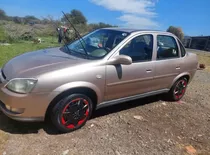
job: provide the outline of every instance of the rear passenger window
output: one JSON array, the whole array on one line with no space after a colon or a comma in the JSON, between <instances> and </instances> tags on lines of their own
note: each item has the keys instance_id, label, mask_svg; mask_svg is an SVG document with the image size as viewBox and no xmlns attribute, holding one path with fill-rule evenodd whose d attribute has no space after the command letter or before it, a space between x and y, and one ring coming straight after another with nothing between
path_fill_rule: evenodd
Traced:
<instances>
[{"instance_id":1,"label":"rear passenger window","mask_svg":"<svg viewBox=\"0 0 210 155\"><path fill-rule=\"evenodd\" d=\"M158 35L157 38L157 60L168 59L179 57L179 52L178 47L176 41L173 37L164 35Z\"/></svg>"},{"instance_id":2,"label":"rear passenger window","mask_svg":"<svg viewBox=\"0 0 210 155\"><path fill-rule=\"evenodd\" d=\"M186 51L184 47L180 41L178 40L181 51L181 56L184 57L186 53Z\"/></svg>"}]
</instances>

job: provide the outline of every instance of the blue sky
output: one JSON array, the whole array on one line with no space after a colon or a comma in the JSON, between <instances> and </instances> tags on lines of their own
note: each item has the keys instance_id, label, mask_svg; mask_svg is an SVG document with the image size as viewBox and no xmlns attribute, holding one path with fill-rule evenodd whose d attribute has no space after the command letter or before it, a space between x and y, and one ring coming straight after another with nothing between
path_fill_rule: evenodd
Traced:
<instances>
[{"instance_id":1,"label":"blue sky","mask_svg":"<svg viewBox=\"0 0 210 155\"><path fill-rule=\"evenodd\" d=\"M186 35L210 35L210 13L209 8L210 4L210 0L145 0L53 0L0 0L0 8L4 9L8 15L16 16L34 15L40 18L45 17L48 15L51 15L55 18L60 18L62 15L61 11L68 12L73 9L78 9L83 12L87 19L89 23L102 21L103 22L120 26L150 29L165 30L171 25L182 27L183 30Z\"/></svg>"}]
</instances>

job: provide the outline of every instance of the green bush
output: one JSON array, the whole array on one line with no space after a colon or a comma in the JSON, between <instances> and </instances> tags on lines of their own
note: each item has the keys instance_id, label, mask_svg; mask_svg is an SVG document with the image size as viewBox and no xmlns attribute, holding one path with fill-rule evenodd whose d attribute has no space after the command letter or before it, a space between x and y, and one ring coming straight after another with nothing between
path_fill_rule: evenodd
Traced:
<instances>
[{"instance_id":1,"label":"green bush","mask_svg":"<svg viewBox=\"0 0 210 155\"><path fill-rule=\"evenodd\" d=\"M0 27L0 42L6 42L7 38L5 31L1 25Z\"/></svg>"},{"instance_id":2,"label":"green bush","mask_svg":"<svg viewBox=\"0 0 210 155\"><path fill-rule=\"evenodd\" d=\"M10 43L18 42L22 40L32 40L35 36L34 31L33 33L33 28L31 26L27 25L17 24L13 22L7 22L6 24L2 25L4 27L6 35L6 41Z\"/></svg>"},{"instance_id":3,"label":"green bush","mask_svg":"<svg viewBox=\"0 0 210 155\"><path fill-rule=\"evenodd\" d=\"M34 36L32 32L27 32L23 33L20 37L21 40L30 41L34 39Z\"/></svg>"}]
</instances>

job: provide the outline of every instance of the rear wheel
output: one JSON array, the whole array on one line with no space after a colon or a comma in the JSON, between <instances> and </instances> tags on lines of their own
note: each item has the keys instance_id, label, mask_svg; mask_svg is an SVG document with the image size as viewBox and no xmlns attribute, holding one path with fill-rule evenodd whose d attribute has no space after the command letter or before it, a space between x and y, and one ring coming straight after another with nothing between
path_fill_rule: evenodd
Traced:
<instances>
[{"instance_id":1,"label":"rear wheel","mask_svg":"<svg viewBox=\"0 0 210 155\"><path fill-rule=\"evenodd\" d=\"M53 108L51 114L52 123L54 124L59 131L64 132L70 132L78 129L85 125L87 121L90 117L92 113L93 105L91 99L87 96L83 94L73 94L71 95L66 97L59 101Z\"/></svg>"},{"instance_id":2,"label":"rear wheel","mask_svg":"<svg viewBox=\"0 0 210 155\"><path fill-rule=\"evenodd\" d=\"M172 87L168 94L169 95L169 99L173 101L178 101L183 97L185 93L187 88L188 80L186 78L182 78L178 80L177 80Z\"/></svg>"}]
</instances>

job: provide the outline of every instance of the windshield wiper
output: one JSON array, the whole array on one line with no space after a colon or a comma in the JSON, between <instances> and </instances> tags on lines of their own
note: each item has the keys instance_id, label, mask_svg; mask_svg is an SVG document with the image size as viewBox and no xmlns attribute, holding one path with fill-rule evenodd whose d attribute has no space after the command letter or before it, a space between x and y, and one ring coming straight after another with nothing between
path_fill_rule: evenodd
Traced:
<instances>
[{"instance_id":1,"label":"windshield wiper","mask_svg":"<svg viewBox=\"0 0 210 155\"><path fill-rule=\"evenodd\" d=\"M86 44L84 40L74 26L70 21L64 12L63 11L61 12L65 15L64 16L66 19L70 24L73 28L76 34L79 38L79 41L81 45L84 50L87 57L89 56L89 55L86 49L82 43L81 41L82 40L85 44ZM80 40L80 39L81 39L81 40Z\"/></svg>"},{"instance_id":2,"label":"windshield wiper","mask_svg":"<svg viewBox=\"0 0 210 155\"><path fill-rule=\"evenodd\" d=\"M72 49L70 49L71 53L71 54L75 54L83 56L85 58L87 58L87 55L83 53L76 51Z\"/></svg>"}]
</instances>

